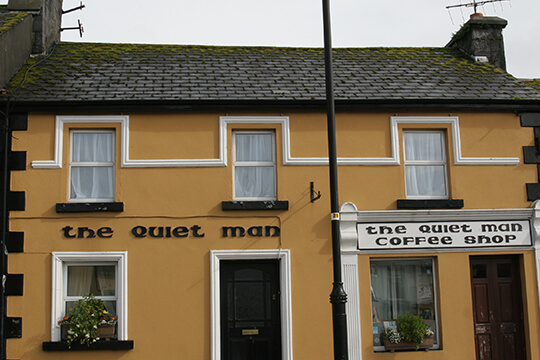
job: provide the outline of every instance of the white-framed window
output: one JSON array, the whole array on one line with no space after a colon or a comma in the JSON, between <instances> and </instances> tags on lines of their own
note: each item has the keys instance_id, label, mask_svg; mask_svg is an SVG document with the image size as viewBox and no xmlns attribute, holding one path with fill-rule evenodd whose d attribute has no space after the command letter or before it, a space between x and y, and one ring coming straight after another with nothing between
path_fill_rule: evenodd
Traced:
<instances>
[{"instance_id":1,"label":"white-framed window","mask_svg":"<svg viewBox=\"0 0 540 360\"><path fill-rule=\"evenodd\" d=\"M58 323L73 305L78 300L87 295L92 295L105 301L108 312L118 317L117 328L118 340L127 340L127 252L53 252L52 257L52 296L51 341L61 341L61 330Z\"/></svg>"},{"instance_id":2,"label":"white-framed window","mask_svg":"<svg viewBox=\"0 0 540 360\"><path fill-rule=\"evenodd\" d=\"M71 130L70 135L70 181L69 198L70 202L110 202L114 201L115 184L115 132L111 130Z\"/></svg>"},{"instance_id":3,"label":"white-framed window","mask_svg":"<svg viewBox=\"0 0 540 360\"><path fill-rule=\"evenodd\" d=\"M272 131L233 131L233 164L234 192L233 196L235 200L276 200L276 176L275 133Z\"/></svg>"},{"instance_id":4,"label":"white-framed window","mask_svg":"<svg viewBox=\"0 0 540 360\"><path fill-rule=\"evenodd\" d=\"M447 165L444 135L444 131L403 131L405 173L406 195L408 199L448 199Z\"/></svg>"},{"instance_id":5,"label":"white-framed window","mask_svg":"<svg viewBox=\"0 0 540 360\"><path fill-rule=\"evenodd\" d=\"M370 264L372 307L373 339L374 350L379 351L384 351L382 335L387 327L394 327L398 316L408 313L421 316L435 334L434 348L438 348L438 324L434 262L432 258L389 258L385 259L371 259Z\"/></svg>"}]
</instances>

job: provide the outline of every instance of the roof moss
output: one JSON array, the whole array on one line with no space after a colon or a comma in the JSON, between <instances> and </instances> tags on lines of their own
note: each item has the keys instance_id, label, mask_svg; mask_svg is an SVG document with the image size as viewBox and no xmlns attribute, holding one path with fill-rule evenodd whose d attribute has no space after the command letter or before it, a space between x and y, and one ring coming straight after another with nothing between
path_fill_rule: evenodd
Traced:
<instances>
[{"instance_id":1,"label":"roof moss","mask_svg":"<svg viewBox=\"0 0 540 360\"><path fill-rule=\"evenodd\" d=\"M29 15L28 13L20 12L14 12L12 13L8 13L4 15L0 18L0 35L4 32L18 24L20 22Z\"/></svg>"},{"instance_id":2,"label":"roof moss","mask_svg":"<svg viewBox=\"0 0 540 360\"><path fill-rule=\"evenodd\" d=\"M280 99L301 100L324 99L324 49L318 48L174 45L89 43L59 43L49 55L31 58L6 87L8 93L20 100L34 101L85 100L219 100L258 99L265 100ZM394 99L431 99L435 98L478 99L540 98L537 92L503 71L488 64L476 63L458 50L449 48L399 48L374 47L370 48L334 48L336 100Z\"/></svg>"},{"instance_id":3,"label":"roof moss","mask_svg":"<svg viewBox=\"0 0 540 360\"><path fill-rule=\"evenodd\" d=\"M529 85L538 90L540 90L540 79L534 79L531 81L527 82Z\"/></svg>"}]
</instances>

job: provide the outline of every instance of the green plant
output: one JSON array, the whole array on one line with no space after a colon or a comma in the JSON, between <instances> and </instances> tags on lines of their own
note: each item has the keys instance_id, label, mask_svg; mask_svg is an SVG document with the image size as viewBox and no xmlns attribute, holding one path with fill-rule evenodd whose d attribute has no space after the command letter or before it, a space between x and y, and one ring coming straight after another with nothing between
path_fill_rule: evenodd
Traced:
<instances>
[{"instance_id":1,"label":"green plant","mask_svg":"<svg viewBox=\"0 0 540 360\"><path fill-rule=\"evenodd\" d=\"M390 343L397 344L403 341L412 342L417 350L422 343L425 337L430 337L435 333L429 328L428 324L423 321L421 317L408 313L404 314L406 315L399 315L397 321L397 328L390 328L385 331L384 336Z\"/></svg>"},{"instance_id":2,"label":"green plant","mask_svg":"<svg viewBox=\"0 0 540 360\"><path fill-rule=\"evenodd\" d=\"M397 330L403 339L414 343L417 350L422 342L425 336L429 336L433 334L433 333L429 328L428 324L423 321L421 317L412 314L409 312L404 315L399 315L397 321Z\"/></svg>"},{"instance_id":3,"label":"green plant","mask_svg":"<svg viewBox=\"0 0 540 360\"><path fill-rule=\"evenodd\" d=\"M67 336L66 341L69 348L74 343L86 344L88 346L99 340L97 330L99 325L116 325L117 319L110 316L106 310L105 303L100 299L95 298L93 295L88 295L77 301L74 307L69 309L68 313L59 323L59 325L65 327Z\"/></svg>"}]
</instances>

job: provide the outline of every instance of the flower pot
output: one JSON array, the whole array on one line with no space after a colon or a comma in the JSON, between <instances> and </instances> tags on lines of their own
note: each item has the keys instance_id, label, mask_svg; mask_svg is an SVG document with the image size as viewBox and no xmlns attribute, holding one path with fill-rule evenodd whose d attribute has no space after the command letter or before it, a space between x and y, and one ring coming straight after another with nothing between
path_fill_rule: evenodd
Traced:
<instances>
[{"instance_id":1,"label":"flower pot","mask_svg":"<svg viewBox=\"0 0 540 360\"><path fill-rule=\"evenodd\" d=\"M62 325L61 326L61 340L63 341L67 340L67 334L68 326Z\"/></svg>"},{"instance_id":2,"label":"flower pot","mask_svg":"<svg viewBox=\"0 0 540 360\"><path fill-rule=\"evenodd\" d=\"M116 329L116 325L100 325L97 330L97 334L100 339L102 339L109 340L114 338L115 336Z\"/></svg>"},{"instance_id":3,"label":"flower pot","mask_svg":"<svg viewBox=\"0 0 540 360\"><path fill-rule=\"evenodd\" d=\"M403 340L398 343L392 343L386 338L384 338L384 345L387 350L391 352L397 351L408 351L417 350L421 349L427 351L433 346L434 342L434 337L426 337L423 341L416 350L416 343Z\"/></svg>"}]
</instances>

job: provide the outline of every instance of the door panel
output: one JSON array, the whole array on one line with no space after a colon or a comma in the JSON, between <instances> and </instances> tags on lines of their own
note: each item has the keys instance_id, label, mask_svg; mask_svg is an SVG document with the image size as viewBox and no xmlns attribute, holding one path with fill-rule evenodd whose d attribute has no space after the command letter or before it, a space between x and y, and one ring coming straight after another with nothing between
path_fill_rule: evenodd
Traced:
<instances>
[{"instance_id":1,"label":"door panel","mask_svg":"<svg viewBox=\"0 0 540 360\"><path fill-rule=\"evenodd\" d=\"M476 325L489 323L489 312L488 293L487 284L477 284L473 286L473 297L474 299L476 312L475 313Z\"/></svg>"},{"instance_id":2,"label":"door panel","mask_svg":"<svg viewBox=\"0 0 540 360\"><path fill-rule=\"evenodd\" d=\"M486 360L520 360L525 359L525 348L521 291L518 258L514 256L498 257L479 257L471 257L471 276L477 359Z\"/></svg>"},{"instance_id":3,"label":"door panel","mask_svg":"<svg viewBox=\"0 0 540 360\"><path fill-rule=\"evenodd\" d=\"M478 359L486 360L492 360L491 351L491 336L489 335L478 335L476 340L477 342L477 346L479 353L483 356Z\"/></svg>"},{"instance_id":4,"label":"door panel","mask_svg":"<svg viewBox=\"0 0 540 360\"><path fill-rule=\"evenodd\" d=\"M247 261L222 261L220 265L221 308L222 360L281 360L281 334L279 280L279 260L267 260Z\"/></svg>"}]
</instances>

